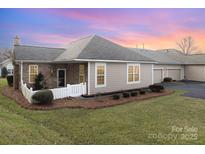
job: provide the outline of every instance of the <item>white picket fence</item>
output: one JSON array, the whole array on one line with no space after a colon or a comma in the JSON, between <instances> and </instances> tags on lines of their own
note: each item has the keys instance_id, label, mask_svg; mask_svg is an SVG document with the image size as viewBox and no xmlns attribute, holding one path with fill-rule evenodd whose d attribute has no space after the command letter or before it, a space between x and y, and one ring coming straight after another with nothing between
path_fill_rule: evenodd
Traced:
<instances>
[{"instance_id":1,"label":"white picket fence","mask_svg":"<svg viewBox=\"0 0 205 154\"><path fill-rule=\"evenodd\" d=\"M67 84L67 86L65 87L59 88L49 89L53 92L54 98L55 99L59 99L69 97L76 97L80 96L84 94L86 94L86 83L82 83L73 85Z\"/></svg>"},{"instance_id":2,"label":"white picket fence","mask_svg":"<svg viewBox=\"0 0 205 154\"><path fill-rule=\"evenodd\" d=\"M78 97L84 94L86 94L86 83L82 83L73 85L67 84L67 86L66 87L50 89L52 91L54 98L54 100L59 99L65 98L68 97ZM33 89L31 88L29 89L25 83L24 85L22 80L21 82L21 90L25 98L30 102L31 102L31 98L33 94L37 92L38 91L33 91Z\"/></svg>"},{"instance_id":3,"label":"white picket fence","mask_svg":"<svg viewBox=\"0 0 205 154\"><path fill-rule=\"evenodd\" d=\"M24 84L22 80L21 82L21 89L22 93L26 99L30 102L31 102L31 99L32 95L37 91L33 91L32 87L29 89L26 84L27 83Z\"/></svg>"}]
</instances>

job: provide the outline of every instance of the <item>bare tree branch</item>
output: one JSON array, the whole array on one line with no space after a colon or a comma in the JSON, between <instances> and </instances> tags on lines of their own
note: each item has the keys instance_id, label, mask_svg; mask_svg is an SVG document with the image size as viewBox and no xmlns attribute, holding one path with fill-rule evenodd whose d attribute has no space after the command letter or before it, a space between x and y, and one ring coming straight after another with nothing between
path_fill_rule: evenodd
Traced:
<instances>
[{"instance_id":1,"label":"bare tree branch","mask_svg":"<svg viewBox=\"0 0 205 154\"><path fill-rule=\"evenodd\" d=\"M4 52L0 53L0 57L3 59L7 59L12 58L12 50L10 49L4 49Z\"/></svg>"},{"instance_id":2,"label":"bare tree branch","mask_svg":"<svg viewBox=\"0 0 205 154\"><path fill-rule=\"evenodd\" d=\"M177 42L176 43L176 44L184 54L191 54L192 52L197 50L197 46L196 48L195 43L192 37L191 36L187 36L189 37L186 37L181 40Z\"/></svg>"}]
</instances>

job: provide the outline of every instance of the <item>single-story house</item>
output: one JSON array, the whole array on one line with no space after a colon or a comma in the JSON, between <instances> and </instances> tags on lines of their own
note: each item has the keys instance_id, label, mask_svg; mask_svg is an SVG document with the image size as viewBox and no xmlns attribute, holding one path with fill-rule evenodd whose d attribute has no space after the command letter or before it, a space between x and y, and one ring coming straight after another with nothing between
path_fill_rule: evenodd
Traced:
<instances>
[{"instance_id":1,"label":"single-story house","mask_svg":"<svg viewBox=\"0 0 205 154\"><path fill-rule=\"evenodd\" d=\"M45 77L48 88L53 88L64 87L68 84L73 84L86 83L86 94L91 95L101 93L106 93L124 90L135 89L146 87L152 84L161 82L166 77L170 77L175 80L181 80L183 79L199 81L205 81L205 55L186 55L174 49L169 49L157 51L132 48L126 48L113 42L98 36L94 35L77 40L70 43L64 48L53 48L33 46L21 45L17 42L13 49L14 77L14 88L17 89L21 86L21 81L31 87L33 86L36 75L41 72Z\"/></svg>"},{"instance_id":2,"label":"single-story house","mask_svg":"<svg viewBox=\"0 0 205 154\"><path fill-rule=\"evenodd\" d=\"M22 45L18 44L14 46L13 52L14 56L14 89L19 89L21 81L32 87L37 74L41 72L45 77L48 88L64 87L68 84L77 84L86 82L87 89L86 93L89 95L100 93L107 93L116 91L140 88L150 86L153 82L153 74L152 70L153 66L156 62L153 60L124 47L98 36L94 35L70 43L64 48L52 48Z\"/></svg>"},{"instance_id":3,"label":"single-story house","mask_svg":"<svg viewBox=\"0 0 205 154\"><path fill-rule=\"evenodd\" d=\"M8 74L6 75L13 75L13 68L12 59L8 58L10 59L5 59L0 57L0 78L2 75L2 69L4 66L7 70L7 72Z\"/></svg>"}]
</instances>

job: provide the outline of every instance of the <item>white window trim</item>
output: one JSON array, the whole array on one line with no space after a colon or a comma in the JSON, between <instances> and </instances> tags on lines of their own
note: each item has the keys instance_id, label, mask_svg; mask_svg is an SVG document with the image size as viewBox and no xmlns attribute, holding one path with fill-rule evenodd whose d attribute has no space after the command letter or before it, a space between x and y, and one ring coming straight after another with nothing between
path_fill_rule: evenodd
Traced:
<instances>
[{"instance_id":1,"label":"white window trim","mask_svg":"<svg viewBox=\"0 0 205 154\"><path fill-rule=\"evenodd\" d=\"M106 63L95 63L95 88L106 87L107 74L106 71L107 70L106 67ZM104 66L104 85L97 85L97 67L100 66Z\"/></svg>"},{"instance_id":2,"label":"white window trim","mask_svg":"<svg viewBox=\"0 0 205 154\"><path fill-rule=\"evenodd\" d=\"M137 84L141 82L141 65L139 64L127 64L127 73L126 71L127 75L127 84ZM128 67L131 66L139 66L139 81L137 81L129 82L128 75Z\"/></svg>"},{"instance_id":3,"label":"white window trim","mask_svg":"<svg viewBox=\"0 0 205 154\"><path fill-rule=\"evenodd\" d=\"M38 65L29 65L29 83L33 83L35 82L31 82L30 77L30 66L37 66L37 76L38 74Z\"/></svg>"},{"instance_id":4,"label":"white window trim","mask_svg":"<svg viewBox=\"0 0 205 154\"><path fill-rule=\"evenodd\" d=\"M59 79L59 75L58 71L60 70L64 70L65 72L65 80L64 87L66 87L66 81L67 83L66 78L66 68L58 68L57 71L57 87L60 87L58 85Z\"/></svg>"}]
</instances>

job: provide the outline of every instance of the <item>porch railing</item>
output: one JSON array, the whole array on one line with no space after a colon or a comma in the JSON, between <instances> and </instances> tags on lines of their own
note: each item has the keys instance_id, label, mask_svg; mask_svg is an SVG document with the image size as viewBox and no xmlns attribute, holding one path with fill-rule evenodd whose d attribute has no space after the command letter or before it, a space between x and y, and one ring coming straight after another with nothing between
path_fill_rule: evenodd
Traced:
<instances>
[{"instance_id":1,"label":"porch railing","mask_svg":"<svg viewBox=\"0 0 205 154\"><path fill-rule=\"evenodd\" d=\"M67 86L66 87L50 89L52 91L54 98L54 100L59 99L65 98L68 97L78 97L84 94L86 94L86 83L82 83L73 85L67 84ZM31 99L33 94L37 92L38 91L33 91L33 89L32 88L28 88L26 84L23 83L23 81L21 81L21 89L22 93L27 100L31 103Z\"/></svg>"},{"instance_id":2,"label":"porch railing","mask_svg":"<svg viewBox=\"0 0 205 154\"><path fill-rule=\"evenodd\" d=\"M86 83L82 83L73 85L67 84L67 86L65 87L59 88L49 89L53 92L54 98L55 99L59 99L69 97L76 97L80 96L84 94L86 94Z\"/></svg>"}]
</instances>

